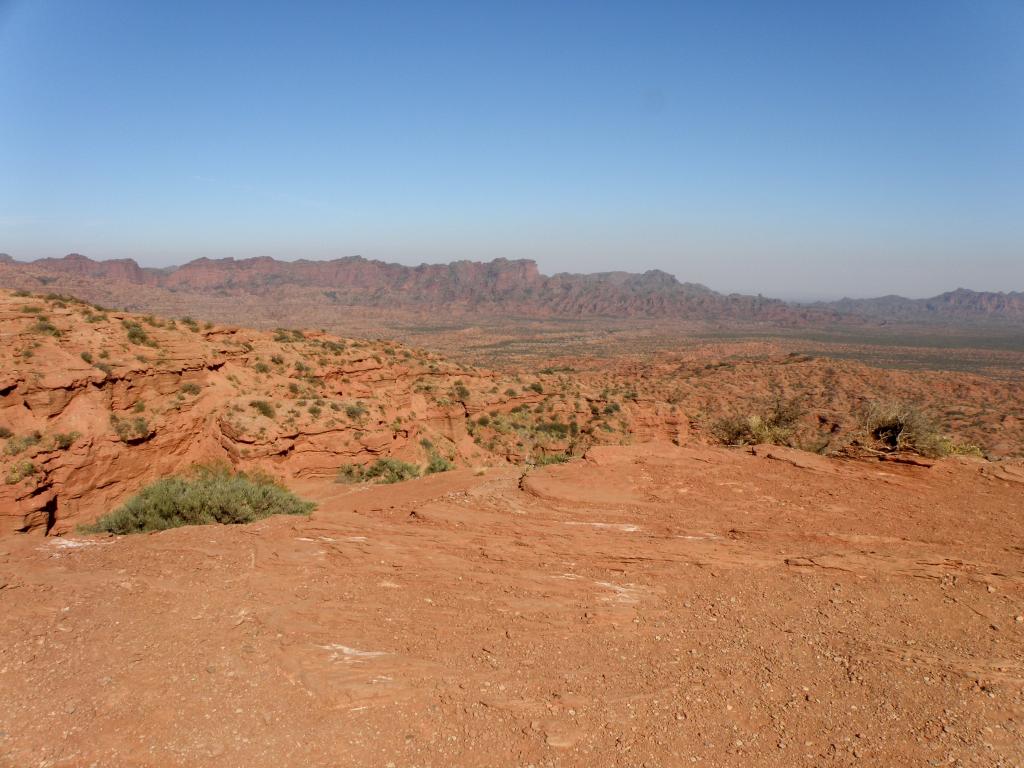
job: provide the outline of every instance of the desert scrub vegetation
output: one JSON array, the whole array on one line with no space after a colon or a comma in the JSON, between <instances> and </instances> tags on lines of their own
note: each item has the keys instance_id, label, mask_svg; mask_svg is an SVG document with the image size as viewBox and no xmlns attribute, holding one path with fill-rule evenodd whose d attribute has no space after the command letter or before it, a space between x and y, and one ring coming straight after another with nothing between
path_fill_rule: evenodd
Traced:
<instances>
[{"instance_id":1,"label":"desert scrub vegetation","mask_svg":"<svg viewBox=\"0 0 1024 768\"><path fill-rule=\"evenodd\" d=\"M192 382L187 382L181 386L180 393L191 395L198 395L201 390L201 388L199 384Z\"/></svg>"},{"instance_id":2,"label":"desert scrub vegetation","mask_svg":"<svg viewBox=\"0 0 1024 768\"><path fill-rule=\"evenodd\" d=\"M224 524L245 524L274 515L285 514L292 515L309 514L315 507L315 503L301 499L264 474L235 472L225 465L196 466L186 475L162 479L146 487L122 506L88 526L80 527L81 532L124 534L163 530L187 525Z\"/></svg>"},{"instance_id":3,"label":"desert scrub vegetation","mask_svg":"<svg viewBox=\"0 0 1024 768\"><path fill-rule=\"evenodd\" d=\"M363 467L358 465L348 464L340 467L335 482L344 483L350 483L373 482L383 484L391 484L415 478L420 476L420 471L417 466L397 459L389 458L379 459L369 466Z\"/></svg>"},{"instance_id":4,"label":"desert scrub vegetation","mask_svg":"<svg viewBox=\"0 0 1024 768\"><path fill-rule=\"evenodd\" d=\"M915 453L930 458L937 458L953 454L968 455L981 455L980 449L973 445L958 443L943 435L936 420L932 416L921 409L906 403L893 401L889 402L870 402L864 408L862 414L862 424L867 446L883 452L902 451Z\"/></svg>"},{"instance_id":5,"label":"desert scrub vegetation","mask_svg":"<svg viewBox=\"0 0 1024 768\"><path fill-rule=\"evenodd\" d=\"M156 342L150 337L142 326L136 321L126 319L122 321L122 326L126 331L128 340L133 344L151 347L157 347Z\"/></svg>"},{"instance_id":6,"label":"desert scrub vegetation","mask_svg":"<svg viewBox=\"0 0 1024 768\"><path fill-rule=\"evenodd\" d=\"M5 476L5 484L12 485L16 484L29 477L34 476L37 472L37 467L30 461L24 460L15 463L8 471Z\"/></svg>"},{"instance_id":7,"label":"desert scrub vegetation","mask_svg":"<svg viewBox=\"0 0 1024 768\"><path fill-rule=\"evenodd\" d=\"M565 463L571 459L567 454L546 454L537 457L534 461L535 466L544 466L554 464L560 464Z\"/></svg>"},{"instance_id":8,"label":"desert scrub vegetation","mask_svg":"<svg viewBox=\"0 0 1024 768\"><path fill-rule=\"evenodd\" d=\"M69 433L56 433L51 437L55 448L61 450L67 450L77 441L81 434L77 432L71 432Z\"/></svg>"},{"instance_id":9,"label":"desert scrub vegetation","mask_svg":"<svg viewBox=\"0 0 1024 768\"><path fill-rule=\"evenodd\" d=\"M18 455L31 447L40 443L42 436L38 431L19 437L13 436L9 438L4 450L4 453L10 456ZM9 431L5 431L10 435Z\"/></svg>"},{"instance_id":10,"label":"desert scrub vegetation","mask_svg":"<svg viewBox=\"0 0 1024 768\"><path fill-rule=\"evenodd\" d=\"M253 400L248 404L260 414L265 417L273 419L276 413L274 406L266 400Z\"/></svg>"},{"instance_id":11,"label":"desert scrub vegetation","mask_svg":"<svg viewBox=\"0 0 1024 768\"><path fill-rule=\"evenodd\" d=\"M301 341L305 339L305 334L299 330L293 330L281 328L275 329L274 341L281 343L296 342Z\"/></svg>"},{"instance_id":12,"label":"desert scrub vegetation","mask_svg":"<svg viewBox=\"0 0 1024 768\"><path fill-rule=\"evenodd\" d=\"M355 421L360 420L368 414L368 410L361 401L356 403L345 406L345 413L348 418Z\"/></svg>"},{"instance_id":13,"label":"desert scrub vegetation","mask_svg":"<svg viewBox=\"0 0 1024 768\"><path fill-rule=\"evenodd\" d=\"M49 320L46 316L40 315L37 320L33 325L30 330L34 332L59 338L62 334Z\"/></svg>"},{"instance_id":14,"label":"desert scrub vegetation","mask_svg":"<svg viewBox=\"0 0 1024 768\"><path fill-rule=\"evenodd\" d=\"M719 441L728 445L750 445L766 443L781 445L792 445L797 426L804 412L798 398L786 399L780 396L775 398L762 413L744 416L732 415L717 420L711 426L711 433Z\"/></svg>"},{"instance_id":15,"label":"desert scrub vegetation","mask_svg":"<svg viewBox=\"0 0 1024 768\"><path fill-rule=\"evenodd\" d=\"M449 471L454 468L454 464L452 460L440 454L436 447L431 440L425 438L420 441L421 446L425 451L428 459L425 471L426 475Z\"/></svg>"},{"instance_id":16,"label":"desert scrub vegetation","mask_svg":"<svg viewBox=\"0 0 1024 768\"><path fill-rule=\"evenodd\" d=\"M146 419L140 416L129 418L122 418L113 413L110 418L110 422L113 429L119 440L127 444L141 442L148 438L151 433L149 425Z\"/></svg>"}]
</instances>

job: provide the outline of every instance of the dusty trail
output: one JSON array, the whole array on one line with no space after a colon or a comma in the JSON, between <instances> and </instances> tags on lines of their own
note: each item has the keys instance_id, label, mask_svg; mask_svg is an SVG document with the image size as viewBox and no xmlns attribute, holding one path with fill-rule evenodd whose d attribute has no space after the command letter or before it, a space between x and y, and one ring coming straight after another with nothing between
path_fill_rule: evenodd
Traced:
<instances>
[{"instance_id":1,"label":"dusty trail","mask_svg":"<svg viewBox=\"0 0 1024 768\"><path fill-rule=\"evenodd\" d=\"M478 476L464 470L393 486L354 489L309 479L294 489L321 504L310 520L277 518L245 527L203 527L116 539L17 537L0 540L0 764L71 766L320 766L1021 765L1024 754L1024 542L1020 469L952 459L929 468L885 463L837 462L774 450L777 459L709 448L644 445L590 450L588 460L522 473L510 468Z\"/></svg>"}]
</instances>

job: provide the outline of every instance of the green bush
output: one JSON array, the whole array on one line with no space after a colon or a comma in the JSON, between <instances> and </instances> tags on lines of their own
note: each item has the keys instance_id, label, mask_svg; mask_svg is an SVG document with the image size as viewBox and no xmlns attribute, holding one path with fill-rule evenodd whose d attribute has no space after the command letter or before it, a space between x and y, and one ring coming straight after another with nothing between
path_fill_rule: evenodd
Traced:
<instances>
[{"instance_id":1,"label":"green bush","mask_svg":"<svg viewBox=\"0 0 1024 768\"><path fill-rule=\"evenodd\" d=\"M97 520L95 524L81 527L82 532L102 532L122 534L161 530L188 525L223 524L244 524L279 514L309 514L315 507L314 503L300 499L264 474L235 472L225 466L198 466L187 475L166 478L149 485L115 511Z\"/></svg>"},{"instance_id":2,"label":"green bush","mask_svg":"<svg viewBox=\"0 0 1024 768\"><path fill-rule=\"evenodd\" d=\"M182 393L192 395L198 395L201 389L199 385L193 382L189 382L182 385L181 390Z\"/></svg>"},{"instance_id":3,"label":"green bush","mask_svg":"<svg viewBox=\"0 0 1024 768\"><path fill-rule=\"evenodd\" d=\"M339 470L336 481L340 483L373 482L384 484L391 484L419 477L420 472L418 467L400 460L389 458L379 459L367 467L361 467L357 465L343 465Z\"/></svg>"},{"instance_id":4,"label":"green bush","mask_svg":"<svg viewBox=\"0 0 1024 768\"><path fill-rule=\"evenodd\" d=\"M270 367L264 362L261 361L254 364L254 370L258 373L264 374L269 373Z\"/></svg>"},{"instance_id":5,"label":"green bush","mask_svg":"<svg viewBox=\"0 0 1024 768\"><path fill-rule=\"evenodd\" d=\"M150 338L144 328L138 322L126 319L122 321L122 327L126 330L128 340L134 344L155 347L157 346L156 342Z\"/></svg>"},{"instance_id":6,"label":"green bush","mask_svg":"<svg viewBox=\"0 0 1024 768\"><path fill-rule=\"evenodd\" d=\"M0 439L6 439L11 437L13 433L6 427L0 426Z\"/></svg>"},{"instance_id":7,"label":"green bush","mask_svg":"<svg viewBox=\"0 0 1024 768\"><path fill-rule=\"evenodd\" d=\"M449 471L454 468L453 462L449 459L441 455L435 451L428 451L428 461L425 472L427 475Z\"/></svg>"},{"instance_id":8,"label":"green bush","mask_svg":"<svg viewBox=\"0 0 1024 768\"><path fill-rule=\"evenodd\" d=\"M345 406L345 412L349 419L355 420L360 419L368 413L367 409L360 403L356 403L358 404Z\"/></svg>"},{"instance_id":9,"label":"green bush","mask_svg":"<svg viewBox=\"0 0 1024 768\"><path fill-rule=\"evenodd\" d=\"M91 353L87 351L83 351L80 355L82 360L88 364L92 365L93 361L93 357Z\"/></svg>"}]
</instances>

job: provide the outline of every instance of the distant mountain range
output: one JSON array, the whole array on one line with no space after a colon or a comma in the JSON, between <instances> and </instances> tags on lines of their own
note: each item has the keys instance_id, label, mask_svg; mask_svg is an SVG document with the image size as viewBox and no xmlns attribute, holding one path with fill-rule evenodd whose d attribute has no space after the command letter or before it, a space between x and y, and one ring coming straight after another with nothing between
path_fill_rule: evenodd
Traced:
<instances>
[{"instance_id":1,"label":"distant mountain range","mask_svg":"<svg viewBox=\"0 0 1024 768\"><path fill-rule=\"evenodd\" d=\"M927 322L932 321L946 323L973 322L989 320L1019 322L1024 321L1024 292L982 292L960 288L931 298L911 299L895 295L866 299L853 299L845 298L837 301L810 305L835 311L845 315L854 315L866 318L896 322Z\"/></svg>"},{"instance_id":2,"label":"distant mountain range","mask_svg":"<svg viewBox=\"0 0 1024 768\"><path fill-rule=\"evenodd\" d=\"M94 260L77 253L23 263L0 254L0 284L9 287L47 286L129 308L147 309L145 290L156 291L163 300L148 302L166 306L172 294L188 304L186 296L306 302L308 307L372 307L383 310L421 312L425 310L444 311L449 317L474 313L488 316L654 318L798 325L821 322L972 323L1024 324L1024 293L978 292L960 289L929 299L909 299L897 296L799 304L757 296L718 293L700 284L682 282L662 271L542 275L533 260L462 261L411 267L354 256L324 261L281 261L268 257L245 259L198 259L176 267L160 269L141 267L132 259Z\"/></svg>"}]
</instances>

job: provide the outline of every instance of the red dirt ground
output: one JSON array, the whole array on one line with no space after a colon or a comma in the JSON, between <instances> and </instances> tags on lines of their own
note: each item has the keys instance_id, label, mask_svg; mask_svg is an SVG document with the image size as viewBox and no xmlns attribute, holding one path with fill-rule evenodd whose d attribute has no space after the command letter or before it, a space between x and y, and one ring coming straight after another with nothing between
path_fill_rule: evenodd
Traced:
<instances>
[{"instance_id":1,"label":"red dirt ground","mask_svg":"<svg viewBox=\"0 0 1024 768\"><path fill-rule=\"evenodd\" d=\"M397 485L352 488L317 479L297 480L294 490L320 504L310 519L276 518L248 526L190 528L121 538L14 536L0 540L0 760L6 766L894 766L1019 766L1024 764L1024 465L949 458L929 468L885 462L844 461L776 448L750 453L702 446L647 445L592 448L584 460L530 471L500 467L479 475L465 469Z\"/></svg>"}]
</instances>

